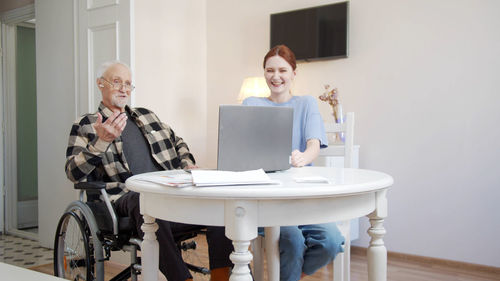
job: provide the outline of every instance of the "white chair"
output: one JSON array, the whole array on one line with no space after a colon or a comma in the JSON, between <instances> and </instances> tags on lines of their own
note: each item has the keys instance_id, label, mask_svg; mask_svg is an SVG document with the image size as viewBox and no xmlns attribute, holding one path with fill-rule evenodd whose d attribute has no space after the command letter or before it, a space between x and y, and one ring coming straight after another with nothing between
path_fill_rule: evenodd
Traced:
<instances>
[{"instance_id":1,"label":"white chair","mask_svg":"<svg viewBox=\"0 0 500 281\"><path fill-rule=\"evenodd\" d=\"M254 256L254 277L256 281L264 281L263 254L265 248L267 262L268 280L279 280L279 246L278 242L279 238L280 230L279 226L265 228L265 238L258 236L252 243L252 249ZM325 130L327 134L344 132L344 149L342 154L336 154L328 155L322 154L322 156L344 156L344 168L352 168L354 160L353 158L354 150L353 138L354 132L354 112L349 112L346 116L345 122L341 124L329 123L325 125ZM334 261L334 281L350 281L350 221L343 221L337 222L337 226L344 237L345 237L344 252L339 254Z\"/></svg>"}]
</instances>

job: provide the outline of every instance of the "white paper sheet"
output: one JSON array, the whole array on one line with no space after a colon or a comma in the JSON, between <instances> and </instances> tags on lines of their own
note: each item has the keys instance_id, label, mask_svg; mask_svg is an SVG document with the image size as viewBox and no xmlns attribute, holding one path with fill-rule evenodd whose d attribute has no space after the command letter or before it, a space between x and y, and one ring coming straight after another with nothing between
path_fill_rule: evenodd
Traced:
<instances>
[{"instance_id":1,"label":"white paper sheet","mask_svg":"<svg viewBox=\"0 0 500 281\"><path fill-rule=\"evenodd\" d=\"M270 179L270 178L262 169L238 172L229 171L207 170L203 170L195 169L191 171L193 178L193 183L197 186L207 186L230 185L249 185L272 184L279 184L279 182Z\"/></svg>"},{"instance_id":2,"label":"white paper sheet","mask_svg":"<svg viewBox=\"0 0 500 281\"><path fill-rule=\"evenodd\" d=\"M328 179L324 177L320 176L308 176L304 177L295 177L294 180L295 182L300 183L330 183L332 182Z\"/></svg>"}]
</instances>

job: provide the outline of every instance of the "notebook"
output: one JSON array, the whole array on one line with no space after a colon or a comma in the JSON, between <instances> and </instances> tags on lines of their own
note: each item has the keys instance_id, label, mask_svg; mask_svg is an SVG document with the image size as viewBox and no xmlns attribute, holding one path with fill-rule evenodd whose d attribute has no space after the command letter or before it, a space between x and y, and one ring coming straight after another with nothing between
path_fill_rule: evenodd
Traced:
<instances>
[{"instance_id":1,"label":"notebook","mask_svg":"<svg viewBox=\"0 0 500 281\"><path fill-rule=\"evenodd\" d=\"M220 105L219 112L218 149L217 170L240 171L262 169L267 172L285 170L290 168L290 158L292 146L293 108L287 107L257 106L229 105Z\"/></svg>"}]
</instances>

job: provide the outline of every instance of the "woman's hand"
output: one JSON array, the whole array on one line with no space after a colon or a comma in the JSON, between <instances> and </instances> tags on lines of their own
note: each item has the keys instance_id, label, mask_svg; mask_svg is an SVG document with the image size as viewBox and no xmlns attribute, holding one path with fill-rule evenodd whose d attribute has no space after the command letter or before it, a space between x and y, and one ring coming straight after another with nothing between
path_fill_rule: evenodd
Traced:
<instances>
[{"instance_id":1,"label":"woman's hand","mask_svg":"<svg viewBox=\"0 0 500 281\"><path fill-rule=\"evenodd\" d=\"M308 141L307 139L306 149L303 153L298 150L294 150L291 155L291 162L292 166L297 167L302 167L309 164L313 162L314 159L319 155L320 143L318 139L309 139Z\"/></svg>"},{"instance_id":2,"label":"woman's hand","mask_svg":"<svg viewBox=\"0 0 500 281\"><path fill-rule=\"evenodd\" d=\"M303 153L298 150L293 150L291 156L291 162L292 166L297 167L302 167L308 164L304 154L306 153Z\"/></svg>"}]
</instances>

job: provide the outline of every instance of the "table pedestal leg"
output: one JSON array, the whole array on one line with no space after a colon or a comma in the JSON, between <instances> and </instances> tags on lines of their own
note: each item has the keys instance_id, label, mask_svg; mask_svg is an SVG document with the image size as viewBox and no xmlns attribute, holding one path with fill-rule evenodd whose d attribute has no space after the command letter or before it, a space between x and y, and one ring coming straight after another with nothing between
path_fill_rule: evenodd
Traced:
<instances>
[{"instance_id":1,"label":"table pedestal leg","mask_svg":"<svg viewBox=\"0 0 500 281\"><path fill-rule=\"evenodd\" d=\"M255 281L264 281L264 253L263 255L264 249L264 239L266 238L259 236L251 242L252 252L254 261L253 266L253 276Z\"/></svg>"},{"instance_id":2,"label":"table pedestal leg","mask_svg":"<svg viewBox=\"0 0 500 281\"><path fill-rule=\"evenodd\" d=\"M387 281L387 250L385 246L382 238L386 232L383 226L384 219L378 216L374 213L369 215L371 227L369 228L368 233L371 237L371 241L367 251L368 265L368 281Z\"/></svg>"},{"instance_id":3,"label":"table pedestal leg","mask_svg":"<svg viewBox=\"0 0 500 281\"><path fill-rule=\"evenodd\" d=\"M233 241L234 251L230 256L230 258L234 265L230 278L230 281L252 281L252 278L250 274L249 265L252 259L252 254L248 250L251 241Z\"/></svg>"},{"instance_id":4,"label":"table pedestal leg","mask_svg":"<svg viewBox=\"0 0 500 281\"><path fill-rule=\"evenodd\" d=\"M234 265L230 279L230 281L252 281L252 277L249 269L249 265L253 257L249 250L250 241L257 237L257 217L258 209L257 202L233 200L227 200L225 203L225 232L227 237L233 241L234 251L229 257Z\"/></svg>"},{"instance_id":5,"label":"table pedestal leg","mask_svg":"<svg viewBox=\"0 0 500 281\"><path fill-rule=\"evenodd\" d=\"M278 281L280 278L280 259L279 248L280 226L274 227L265 227L265 245L267 261L268 281Z\"/></svg>"},{"instance_id":6,"label":"table pedestal leg","mask_svg":"<svg viewBox=\"0 0 500 281\"><path fill-rule=\"evenodd\" d=\"M144 222L141 228L144 233L143 240L141 244L141 249L142 255L141 260L142 268L141 272L144 281L158 281L159 255L159 245L155 233L158 229L158 225L155 221L155 218L151 217L147 215L143 215Z\"/></svg>"}]
</instances>

